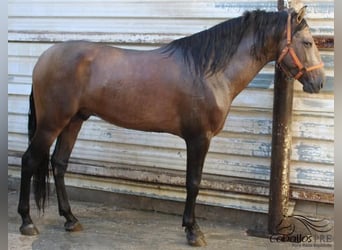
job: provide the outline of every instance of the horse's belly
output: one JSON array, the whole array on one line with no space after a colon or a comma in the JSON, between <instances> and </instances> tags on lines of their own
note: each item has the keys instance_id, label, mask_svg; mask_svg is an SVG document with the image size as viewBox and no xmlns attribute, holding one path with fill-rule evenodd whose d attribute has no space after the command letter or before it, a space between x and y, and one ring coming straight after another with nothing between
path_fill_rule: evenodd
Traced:
<instances>
[{"instance_id":1,"label":"horse's belly","mask_svg":"<svg viewBox=\"0 0 342 250\"><path fill-rule=\"evenodd\" d=\"M180 134L180 116L178 111L179 101L177 95L163 91L159 91L156 89L148 91L137 88L136 89L127 87L126 90L106 91L101 94L99 98L95 98L92 107L89 108L91 112L105 120L116 125L127 128L146 131L165 132L176 134Z\"/></svg>"}]
</instances>

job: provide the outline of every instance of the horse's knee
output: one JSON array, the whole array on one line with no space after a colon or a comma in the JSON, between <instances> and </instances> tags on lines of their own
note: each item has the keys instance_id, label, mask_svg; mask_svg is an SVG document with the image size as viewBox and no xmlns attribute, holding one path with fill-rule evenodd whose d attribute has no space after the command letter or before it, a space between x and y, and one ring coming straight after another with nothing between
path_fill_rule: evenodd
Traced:
<instances>
[{"instance_id":1,"label":"horse's knee","mask_svg":"<svg viewBox=\"0 0 342 250\"><path fill-rule=\"evenodd\" d=\"M195 180L191 180L193 181L188 181L186 184L187 194L192 196L196 196L198 195L200 182Z\"/></svg>"}]
</instances>

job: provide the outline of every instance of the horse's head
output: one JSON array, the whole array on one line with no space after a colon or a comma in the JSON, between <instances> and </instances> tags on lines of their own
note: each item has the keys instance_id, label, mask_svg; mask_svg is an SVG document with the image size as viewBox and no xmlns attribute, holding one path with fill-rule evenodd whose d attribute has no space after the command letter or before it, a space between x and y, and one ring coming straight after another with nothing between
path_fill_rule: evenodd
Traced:
<instances>
[{"instance_id":1,"label":"horse's head","mask_svg":"<svg viewBox=\"0 0 342 250\"><path fill-rule=\"evenodd\" d=\"M281 42L280 49L281 53L277 61L277 63L282 70L288 77L296 79L303 84L303 91L310 93L318 93L323 86L325 80L325 76L323 68L323 64L320 55L308 26L304 18L306 6L304 7L297 13L292 9L288 10L288 18L286 28L286 33L284 41Z\"/></svg>"}]
</instances>

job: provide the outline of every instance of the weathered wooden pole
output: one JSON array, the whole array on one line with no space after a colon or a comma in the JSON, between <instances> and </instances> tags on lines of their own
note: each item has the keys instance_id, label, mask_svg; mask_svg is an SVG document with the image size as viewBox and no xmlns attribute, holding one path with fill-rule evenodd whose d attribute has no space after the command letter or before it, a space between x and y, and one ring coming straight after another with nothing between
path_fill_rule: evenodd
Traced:
<instances>
[{"instance_id":1,"label":"weathered wooden pole","mask_svg":"<svg viewBox=\"0 0 342 250\"><path fill-rule=\"evenodd\" d=\"M290 184L289 179L291 155L292 136L291 132L292 118L293 94L293 89L294 79L288 79L278 67L275 67L274 88L273 117L272 140L271 165L269 206L268 229L269 234L278 234L278 227L284 217L288 215L288 207L290 192ZM284 0L278 0L278 10L284 10Z\"/></svg>"},{"instance_id":2,"label":"weathered wooden pole","mask_svg":"<svg viewBox=\"0 0 342 250\"><path fill-rule=\"evenodd\" d=\"M291 153L292 137L291 133L292 117L293 89L293 80L286 79L282 71L275 69L275 75L273 113L272 143L271 162L270 188L269 207L268 230L270 234L277 234L278 230L277 227L284 217L284 216L288 215L288 207L290 192L289 176L290 170Z\"/></svg>"}]
</instances>

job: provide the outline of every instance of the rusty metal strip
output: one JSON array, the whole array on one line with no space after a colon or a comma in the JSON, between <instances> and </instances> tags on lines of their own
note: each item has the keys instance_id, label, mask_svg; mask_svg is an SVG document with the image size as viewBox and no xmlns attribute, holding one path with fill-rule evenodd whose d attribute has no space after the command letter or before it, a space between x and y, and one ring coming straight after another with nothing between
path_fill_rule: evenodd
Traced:
<instances>
[{"instance_id":1,"label":"rusty metal strip","mask_svg":"<svg viewBox=\"0 0 342 250\"><path fill-rule=\"evenodd\" d=\"M334 37L332 36L320 36L316 35L318 36L313 36L316 46L320 49L334 49Z\"/></svg>"},{"instance_id":2,"label":"rusty metal strip","mask_svg":"<svg viewBox=\"0 0 342 250\"><path fill-rule=\"evenodd\" d=\"M312 189L295 187L291 187L290 195L291 199L295 200L299 200L312 201L330 204L334 204L334 193L333 191L329 192L322 192L322 190Z\"/></svg>"}]
</instances>

